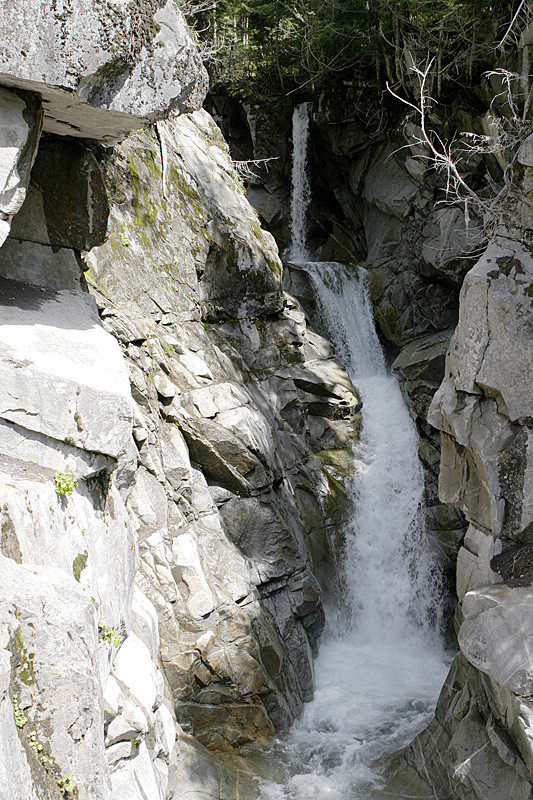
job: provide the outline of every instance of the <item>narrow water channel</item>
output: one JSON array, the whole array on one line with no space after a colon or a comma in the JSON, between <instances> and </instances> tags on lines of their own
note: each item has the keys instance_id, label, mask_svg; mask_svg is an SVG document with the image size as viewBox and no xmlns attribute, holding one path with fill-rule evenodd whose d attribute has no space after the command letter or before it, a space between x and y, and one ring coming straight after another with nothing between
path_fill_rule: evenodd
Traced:
<instances>
[{"instance_id":1,"label":"narrow water channel","mask_svg":"<svg viewBox=\"0 0 533 800\"><path fill-rule=\"evenodd\" d=\"M260 759L261 800L377 800L385 797L382 766L386 757L406 744L428 723L449 665L439 637L439 578L424 535L423 476L417 453L417 435L397 382L385 365L365 287L364 272L331 263L306 263L305 245L294 237L290 255L308 273L316 294L323 325L363 400L363 428L355 454L356 469L352 485L356 512L346 531L343 611L329 610L326 631L315 666L316 696L287 736L275 741ZM293 220L305 231L307 188L298 196L301 166L293 175ZM306 146L298 131L308 128L302 107L295 114L294 148ZM306 162L306 152L294 155L299 164Z\"/></svg>"}]
</instances>

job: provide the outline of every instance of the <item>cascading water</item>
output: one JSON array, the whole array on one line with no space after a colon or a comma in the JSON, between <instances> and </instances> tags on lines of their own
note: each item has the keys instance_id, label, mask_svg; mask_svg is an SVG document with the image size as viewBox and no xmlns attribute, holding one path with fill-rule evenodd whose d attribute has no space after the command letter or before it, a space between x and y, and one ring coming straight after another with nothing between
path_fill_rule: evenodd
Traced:
<instances>
[{"instance_id":1,"label":"cascading water","mask_svg":"<svg viewBox=\"0 0 533 800\"><path fill-rule=\"evenodd\" d=\"M302 103L294 108L292 123L293 147L292 171L291 212L290 224L291 242L287 255L287 259L292 262L298 263L307 261L306 241L307 237L307 211L310 199L310 188L307 170L307 154L309 138L309 103Z\"/></svg>"},{"instance_id":2,"label":"cascading water","mask_svg":"<svg viewBox=\"0 0 533 800\"><path fill-rule=\"evenodd\" d=\"M423 475L417 455L417 435L395 378L389 374L374 326L371 307L364 286L364 271L354 274L341 265L329 263L301 263L301 258L294 258L309 275L316 292L322 322L363 400L363 429L355 453L356 470L352 486L356 513L346 533L344 579L348 613L331 613L315 669L316 696L287 736L273 744L260 771L269 777L261 782L261 800L375 800L392 796L382 792L384 784L378 761L407 744L429 720L449 664L439 640L435 618L438 602L436 581L423 530Z\"/></svg>"}]
</instances>

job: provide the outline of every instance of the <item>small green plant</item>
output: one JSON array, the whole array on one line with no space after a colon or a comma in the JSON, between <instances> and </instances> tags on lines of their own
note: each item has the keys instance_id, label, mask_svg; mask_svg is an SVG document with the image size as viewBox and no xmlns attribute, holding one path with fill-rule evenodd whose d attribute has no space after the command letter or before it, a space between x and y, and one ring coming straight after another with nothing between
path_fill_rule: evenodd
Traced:
<instances>
[{"instance_id":1,"label":"small green plant","mask_svg":"<svg viewBox=\"0 0 533 800\"><path fill-rule=\"evenodd\" d=\"M129 239L125 233L120 233L119 235L121 242L121 243L124 247L128 247L132 244L131 243Z\"/></svg>"},{"instance_id":2,"label":"small green plant","mask_svg":"<svg viewBox=\"0 0 533 800\"><path fill-rule=\"evenodd\" d=\"M54 478L56 493L60 496L69 496L72 494L79 484L79 480L70 469L67 472L63 473L56 471Z\"/></svg>"},{"instance_id":3,"label":"small green plant","mask_svg":"<svg viewBox=\"0 0 533 800\"><path fill-rule=\"evenodd\" d=\"M23 709L19 702L18 693L13 693L13 705L15 721L17 728L22 729L27 724L28 720L24 713Z\"/></svg>"},{"instance_id":4,"label":"small green plant","mask_svg":"<svg viewBox=\"0 0 533 800\"><path fill-rule=\"evenodd\" d=\"M297 345L290 343L286 344L283 344L280 348L280 353L285 357L288 353L297 348Z\"/></svg>"},{"instance_id":5,"label":"small green plant","mask_svg":"<svg viewBox=\"0 0 533 800\"><path fill-rule=\"evenodd\" d=\"M101 640L106 641L112 644L117 648L120 644L120 640L119 635L116 630L114 626L106 626L100 623L98 626L99 635Z\"/></svg>"},{"instance_id":6,"label":"small green plant","mask_svg":"<svg viewBox=\"0 0 533 800\"><path fill-rule=\"evenodd\" d=\"M75 787L72 779L72 775L70 773L61 776L57 780L57 782L61 792L64 794L71 792L73 792Z\"/></svg>"},{"instance_id":7,"label":"small green plant","mask_svg":"<svg viewBox=\"0 0 533 800\"><path fill-rule=\"evenodd\" d=\"M28 734L29 745L42 764L46 767L51 767L55 763L53 758L47 754L42 743L38 739L36 730L31 730Z\"/></svg>"}]
</instances>

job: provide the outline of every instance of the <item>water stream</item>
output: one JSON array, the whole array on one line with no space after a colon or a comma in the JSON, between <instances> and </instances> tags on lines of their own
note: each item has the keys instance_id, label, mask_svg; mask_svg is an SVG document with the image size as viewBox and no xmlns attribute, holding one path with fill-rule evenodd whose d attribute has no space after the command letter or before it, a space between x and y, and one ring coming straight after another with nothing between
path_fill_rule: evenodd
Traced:
<instances>
[{"instance_id":1,"label":"water stream","mask_svg":"<svg viewBox=\"0 0 533 800\"><path fill-rule=\"evenodd\" d=\"M307 260L307 212L311 195L307 168L310 124L309 113L310 103L303 103L295 107L293 114L292 126L293 140L292 163L292 183L290 215L291 241L286 260L293 262L303 262Z\"/></svg>"},{"instance_id":2,"label":"water stream","mask_svg":"<svg viewBox=\"0 0 533 800\"><path fill-rule=\"evenodd\" d=\"M384 781L381 772L384 757L408 743L429 721L449 664L438 635L438 578L425 540L423 504L423 474L417 455L417 435L397 382L387 369L373 321L371 306L364 287L364 271L350 270L336 263L305 263L305 247L293 240L292 256L308 274L316 292L322 322L363 401L363 425L360 442L355 449L355 474L352 484L356 513L347 528L344 558L346 600L343 611L330 611L325 634L315 666L316 696L286 737L275 741L263 757L261 800L376 800L392 796L383 793ZM298 195L299 179L293 171L293 203L307 202L308 188ZM306 219L306 210L294 215L293 219Z\"/></svg>"}]
</instances>

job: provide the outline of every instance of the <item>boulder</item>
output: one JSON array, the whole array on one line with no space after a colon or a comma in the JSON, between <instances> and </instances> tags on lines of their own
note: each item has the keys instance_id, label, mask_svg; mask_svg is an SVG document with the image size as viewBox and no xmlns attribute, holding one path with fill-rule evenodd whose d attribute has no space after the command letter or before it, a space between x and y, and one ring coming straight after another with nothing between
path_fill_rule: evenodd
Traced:
<instances>
[{"instance_id":1,"label":"boulder","mask_svg":"<svg viewBox=\"0 0 533 800\"><path fill-rule=\"evenodd\" d=\"M64 9L43 7L38 0L25 0L20 4L5 8L0 25L0 35L4 43L0 59L0 82L6 86L40 93L45 107L44 129L52 133L99 140L109 145L123 138L133 128L137 128L149 121L163 117L171 110L186 111L201 107L207 88L207 76L175 0L145 0L139 4L128 5L112 0L96 5L90 0L76 0Z\"/></svg>"}]
</instances>

